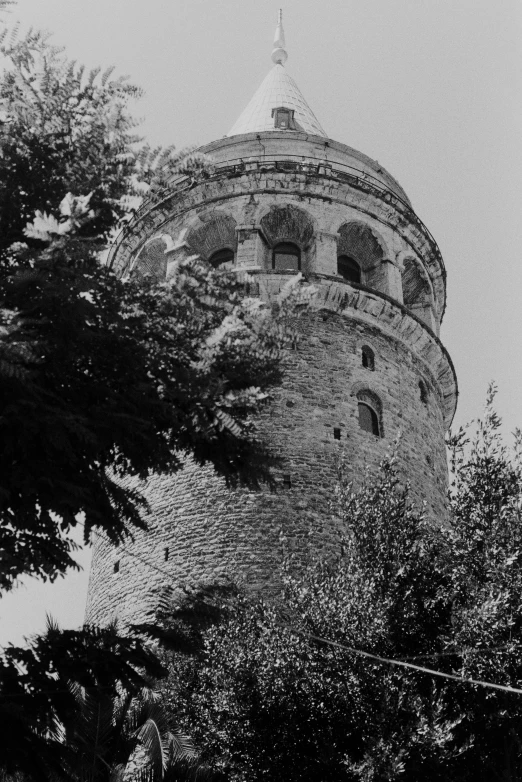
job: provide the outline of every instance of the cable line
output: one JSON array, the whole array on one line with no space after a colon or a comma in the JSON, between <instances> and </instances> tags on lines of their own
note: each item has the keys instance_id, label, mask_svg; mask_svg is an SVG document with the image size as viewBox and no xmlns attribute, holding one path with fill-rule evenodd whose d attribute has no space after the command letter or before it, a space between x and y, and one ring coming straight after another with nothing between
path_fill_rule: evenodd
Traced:
<instances>
[{"instance_id":1,"label":"cable line","mask_svg":"<svg viewBox=\"0 0 522 782\"><path fill-rule=\"evenodd\" d=\"M406 661L383 657L308 633L301 633L296 630L293 631L311 640L338 648L375 661L384 664L407 668L431 675L456 681L461 684L468 684L522 695L522 689L506 685L502 685L448 673L418 665ZM120 548L130 555L167 577L170 582L174 583L172 575L140 555L138 555L126 548L125 544L120 544ZM461 652L450 653L461 656ZM287 629L294 630L289 625Z\"/></svg>"}]
</instances>

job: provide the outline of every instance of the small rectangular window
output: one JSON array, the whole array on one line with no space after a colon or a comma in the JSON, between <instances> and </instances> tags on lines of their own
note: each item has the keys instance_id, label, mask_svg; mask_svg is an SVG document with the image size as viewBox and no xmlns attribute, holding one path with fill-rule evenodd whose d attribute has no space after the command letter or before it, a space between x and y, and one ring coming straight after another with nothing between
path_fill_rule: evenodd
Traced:
<instances>
[{"instance_id":1,"label":"small rectangular window","mask_svg":"<svg viewBox=\"0 0 522 782\"><path fill-rule=\"evenodd\" d=\"M113 570L114 574L117 574L119 572L120 568L120 560L118 560L114 562Z\"/></svg>"},{"instance_id":2,"label":"small rectangular window","mask_svg":"<svg viewBox=\"0 0 522 782\"><path fill-rule=\"evenodd\" d=\"M283 477L283 486L286 488L291 488L292 484L291 483L291 476L288 474L284 474Z\"/></svg>"},{"instance_id":3,"label":"small rectangular window","mask_svg":"<svg viewBox=\"0 0 522 782\"><path fill-rule=\"evenodd\" d=\"M339 440L341 439L341 429L336 427L335 426L333 430L334 438L334 439Z\"/></svg>"}]
</instances>

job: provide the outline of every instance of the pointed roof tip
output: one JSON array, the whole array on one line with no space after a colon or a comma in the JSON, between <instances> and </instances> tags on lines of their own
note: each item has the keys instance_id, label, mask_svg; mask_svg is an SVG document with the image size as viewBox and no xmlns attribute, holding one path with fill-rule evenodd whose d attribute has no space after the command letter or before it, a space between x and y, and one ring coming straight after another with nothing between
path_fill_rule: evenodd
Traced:
<instances>
[{"instance_id":1,"label":"pointed roof tip","mask_svg":"<svg viewBox=\"0 0 522 782\"><path fill-rule=\"evenodd\" d=\"M282 23L282 8L279 13L272 54L273 67L269 72L247 106L226 136L283 129L282 125L275 126L275 109L284 108L291 110L292 122L286 129L291 132L303 131L311 134L328 137L293 79L283 67L288 57Z\"/></svg>"},{"instance_id":2,"label":"pointed roof tip","mask_svg":"<svg viewBox=\"0 0 522 782\"><path fill-rule=\"evenodd\" d=\"M279 9L278 22L275 33L272 53L271 58L274 63L284 65L288 57L286 49L285 37L282 22L282 9Z\"/></svg>"}]
</instances>

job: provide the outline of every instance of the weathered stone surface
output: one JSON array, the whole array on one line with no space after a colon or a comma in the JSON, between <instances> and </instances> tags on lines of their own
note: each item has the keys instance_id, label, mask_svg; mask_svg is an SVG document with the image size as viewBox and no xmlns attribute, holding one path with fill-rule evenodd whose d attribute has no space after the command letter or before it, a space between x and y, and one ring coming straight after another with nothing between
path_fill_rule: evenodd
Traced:
<instances>
[{"instance_id":1,"label":"weathered stone surface","mask_svg":"<svg viewBox=\"0 0 522 782\"><path fill-rule=\"evenodd\" d=\"M298 559L337 551L342 532L331 505L341 454L349 476L357 486L367 470L372 473L398 436L398 464L418 503L426 503L426 513L440 519L444 514L448 475L443 435L454 413L457 394L456 379L450 359L437 336L445 300L445 272L438 248L392 178L367 159L338 144L330 161L317 166L306 161L326 155L324 139L282 136L277 163L266 160L280 133L218 141L209 148L223 165L233 157L241 159L211 179L171 194L151 210L143 209L114 254L115 267L125 272L145 246L154 247L147 255L147 271L157 257L158 271L166 266L154 238L162 236L168 257L185 241L205 258L223 245L236 250L237 273L244 276L249 295L276 297L290 276L272 270L272 249L279 240L292 241L300 247L302 270L318 290L311 309L300 318L298 342L287 354L284 382L259 419L259 431L282 461L276 475L277 491L230 490L210 467L198 467L188 458L182 471L169 477L152 476L143 489L150 502L149 530L117 549L100 539L95 546L87 611L89 621L104 622L114 617L130 623L152 618L164 598L187 587L238 579L252 589L277 590L279 564L285 552L294 551ZM343 253L362 259L364 285L349 284L337 275L337 255ZM359 426L358 400L378 408L382 436L373 435ZM374 352L374 370L362 365L363 346Z\"/></svg>"}]
</instances>

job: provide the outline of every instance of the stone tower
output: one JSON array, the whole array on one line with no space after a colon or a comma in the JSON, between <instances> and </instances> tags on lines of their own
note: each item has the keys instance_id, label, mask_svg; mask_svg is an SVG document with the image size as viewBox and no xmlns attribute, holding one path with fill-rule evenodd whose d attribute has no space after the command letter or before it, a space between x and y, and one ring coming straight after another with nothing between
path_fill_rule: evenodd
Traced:
<instances>
[{"instance_id":1,"label":"stone tower","mask_svg":"<svg viewBox=\"0 0 522 782\"><path fill-rule=\"evenodd\" d=\"M356 481L366 466L375 468L400 430L399 462L418 500L426 500L428 513L443 514L448 478L443 434L452 420L458 394L454 368L438 336L445 305L445 269L439 249L397 181L371 158L328 137L285 67L287 55L280 17L274 43L271 70L227 136L202 148L216 161L213 176L196 182L179 179L163 202L141 210L113 252L113 266L122 274L139 267L167 276L170 263L181 256L198 255L216 266L249 273L250 294L271 297L299 270L318 289L312 308L302 319L300 337L289 354L284 382L262 421L263 434L284 460L276 492L229 490L211 467L201 468L188 461L182 471L170 477L152 477L144 488L152 508L148 533L137 533L134 542L117 549L100 539L94 549L87 612L88 621L104 622L114 616L134 622L152 618L164 587L216 583L231 577L257 589L274 582L284 546L302 554L336 549L339 532L328 508L341 451L345 453L345 468Z\"/></svg>"}]
</instances>

